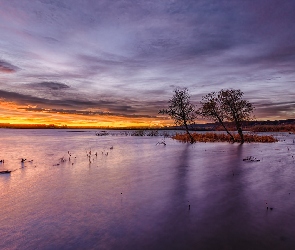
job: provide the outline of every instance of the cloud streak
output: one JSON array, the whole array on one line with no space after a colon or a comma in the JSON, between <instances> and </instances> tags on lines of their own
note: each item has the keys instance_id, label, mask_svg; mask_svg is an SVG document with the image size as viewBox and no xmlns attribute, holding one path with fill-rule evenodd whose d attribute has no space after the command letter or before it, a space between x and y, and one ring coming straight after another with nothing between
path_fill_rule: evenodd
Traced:
<instances>
[{"instance_id":1,"label":"cloud streak","mask_svg":"<svg viewBox=\"0 0 295 250\"><path fill-rule=\"evenodd\" d=\"M87 115L91 115L116 116L134 118L156 118L157 111L163 104L163 102L149 102L144 104L145 108L141 102L139 102L128 100L119 100L112 101L100 100L90 101L92 100L72 99L46 99L24 94L19 93L0 90L0 98L8 102L12 102L22 106L21 110L54 113L70 114ZM154 110L153 115L149 114L151 109ZM62 108L67 107L68 109Z\"/></svg>"},{"instance_id":2,"label":"cloud streak","mask_svg":"<svg viewBox=\"0 0 295 250\"><path fill-rule=\"evenodd\" d=\"M0 60L0 73L15 73L18 69L19 68L5 61Z\"/></svg>"},{"instance_id":3,"label":"cloud streak","mask_svg":"<svg viewBox=\"0 0 295 250\"><path fill-rule=\"evenodd\" d=\"M75 110L55 109L49 109L39 108L30 107L26 108L20 108L20 109L28 111L40 112L51 113L66 114L66 115L70 114L73 115L92 116L98 115L101 116L112 116L130 118L157 118L157 116L144 115L140 115L121 113L108 112L94 111Z\"/></svg>"},{"instance_id":4,"label":"cloud streak","mask_svg":"<svg viewBox=\"0 0 295 250\"><path fill-rule=\"evenodd\" d=\"M0 64L0 94L13 101L30 105L38 105L38 108L64 110L89 110L97 107L116 114L155 116L160 105L166 105L175 87L188 87L197 104L202 95L225 88L240 88L251 102L258 103L257 113L264 117L284 118L291 115L293 106L282 106L282 112L275 105L267 107L267 104L282 102L284 92L294 97L295 91L291 87L295 74L294 70L295 64L295 2L291 1L266 0L250 1L197 0L154 1L132 0L112 1L102 0L98 1L90 0L86 1L74 0L70 2L49 0L29 1L10 0L0 2L1 59ZM291 96L286 100L291 102Z\"/></svg>"},{"instance_id":5,"label":"cloud streak","mask_svg":"<svg viewBox=\"0 0 295 250\"><path fill-rule=\"evenodd\" d=\"M50 82L40 82L28 84L28 88L29 87L40 89L57 90L61 90L70 88L67 84L56 82L52 82L48 81Z\"/></svg>"}]
</instances>

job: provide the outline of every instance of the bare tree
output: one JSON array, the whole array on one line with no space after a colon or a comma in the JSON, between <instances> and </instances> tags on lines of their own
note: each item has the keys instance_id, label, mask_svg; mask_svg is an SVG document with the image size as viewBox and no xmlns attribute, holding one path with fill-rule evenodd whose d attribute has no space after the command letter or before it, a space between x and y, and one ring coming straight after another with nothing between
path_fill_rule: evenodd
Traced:
<instances>
[{"instance_id":1,"label":"bare tree","mask_svg":"<svg viewBox=\"0 0 295 250\"><path fill-rule=\"evenodd\" d=\"M244 121L247 121L251 119L252 111L253 113L254 108L250 102L242 99L244 93L240 90L228 89L230 90L221 90L218 95L220 100L222 104L222 109L224 110L225 116L226 119L231 122L234 122L235 125L241 140L241 143L244 143L244 139L242 129L242 125Z\"/></svg>"},{"instance_id":2,"label":"bare tree","mask_svg":"<svg viewBox=\"0 0 295 250\"><path fill-rule=\"evenodd\" d=\"M214 92L212 92L202 97L201 106L197 111L196 113L199 115L203 116L204 118L208 118L216 122L219 122L221 125L225 130L230 137L233 142L235 141L233 135L229 132L224 123L225 119L226 116L224 111L222 108L222 103L221 103L219 98L218 97L218 93Z\"/></svg>"},{"instance_id":3,"label":"bare tree","mask_svg":"<svg viewBox=\"0 0 295 250\"><path fill-rule=\"evenodd\" d=\"M191 124L193 124L196 117L195 107L190 101L190 96L187 88L186 88L182 90L180 89L176 89L175 88L173 97L168 101L169 105L168 109L163 109L158 112L161 114L167 114L174 120L175 124L180 126L184 126L186 130L186 132L189 136L192 144L194 140L191 134L190 134L188 126Z\"/></svg>"},{"instance_id":4,"label":"bare tree","mask_svg":"<svg viewBox=\"0 0 295 250\"><path fill-rule=\"evenodd\" d=\"M234 123L240 137L241 143L244 143L244 138L242 130L242 126L243 122L251 119L251 115L254 109L254 108L250 102L242 99L243 95L243 91L239 90L230 89L224 90L223 89L217 93L215 92L210 93L202 98L201 104L201 108L196 112L204 117L213 119L215 121L219 122L230 136L234 142L234 138L229 132L225 125L225 121Z\"/></svg>"}]
</instances>

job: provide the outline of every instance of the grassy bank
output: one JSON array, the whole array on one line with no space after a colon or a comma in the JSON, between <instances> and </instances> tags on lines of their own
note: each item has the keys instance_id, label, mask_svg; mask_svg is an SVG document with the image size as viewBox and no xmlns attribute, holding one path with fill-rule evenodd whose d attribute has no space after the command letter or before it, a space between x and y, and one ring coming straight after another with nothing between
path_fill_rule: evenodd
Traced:
<instances>
[{"instance_id":1,"label":"grassy bank","mask_svg":"<svg viewBox=\"0 0 295 250\"><path fill-rule=\"evenodd\" d=\"M193 133L192 135L196 143L197 142L231 142L231 139L229 135L225 134L218 134L209 132L207 133ZM262 136L254 134L244 134L245 143L255 142L264 143L270 143L279 141L273 136L269 136L269 135ZM183 142L190 142L190 137L186 134L177 134L171 138ZM238 134L233 134L234 137L236 142L240 142L240 138Z\"/></svg>"}]
</instances>

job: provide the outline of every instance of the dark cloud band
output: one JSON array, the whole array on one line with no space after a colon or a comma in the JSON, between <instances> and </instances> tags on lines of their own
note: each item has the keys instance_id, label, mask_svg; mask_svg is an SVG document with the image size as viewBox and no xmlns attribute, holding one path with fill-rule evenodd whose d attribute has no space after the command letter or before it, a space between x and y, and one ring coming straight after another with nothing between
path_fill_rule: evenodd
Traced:
<instances>
[{"instance_id":1,"label":"dark cloud band","mask_svg":"<svg viewBox=\"0 0 295 250\"><path fill-rule=\"evenodd\" d=\"M19 68L5 61L1 60L0 61L0 73L13 73L17 71L18 69Z\"/></svg>"}]
</instances>

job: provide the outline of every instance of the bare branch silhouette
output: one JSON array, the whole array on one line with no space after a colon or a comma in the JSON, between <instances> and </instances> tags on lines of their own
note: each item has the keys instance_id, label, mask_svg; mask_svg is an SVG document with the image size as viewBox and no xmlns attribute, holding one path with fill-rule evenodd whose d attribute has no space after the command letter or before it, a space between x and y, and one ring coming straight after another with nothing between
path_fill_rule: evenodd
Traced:
<instances>
[{"instance_id":1,"label":"bare branch silhouette","mask_svg":"<svg viewBox=\"0 0 295 250\"><path fill-rule=\"evenodd\" d=\"M192 144L195 141L189 131L189 125L194 123L194 121L196 117L195 107L190 101L190 96L187 88L186 88L182 90L180 89L176 89L175 88L173 97L168 101L169 105L168 109L163 109L158 112L161 114L167 114L174 120L175 124L180 126L184 126L186 130L186 132L189 136Z\"/></svg>"}]
</instances>

